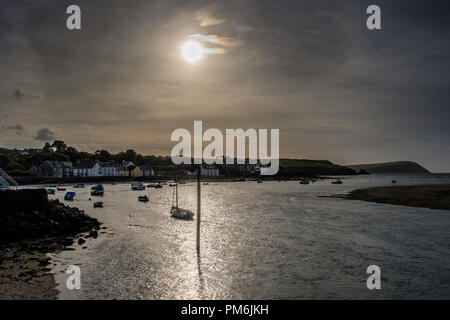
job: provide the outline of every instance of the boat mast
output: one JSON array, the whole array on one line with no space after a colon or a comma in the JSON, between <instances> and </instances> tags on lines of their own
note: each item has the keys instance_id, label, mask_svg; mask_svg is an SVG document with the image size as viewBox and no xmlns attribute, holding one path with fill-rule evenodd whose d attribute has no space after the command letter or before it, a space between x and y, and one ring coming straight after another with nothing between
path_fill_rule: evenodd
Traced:
<instances>
[{"instance_id":1,"label":"boat mast","mask_svg":"<svg viewBox=\"0 0 450 320\"><path fill-rule=\"evenodd\" d=\"M200 181L201 173L201 167L199 164L197 172L197 254L200 255L200 232L201 214L201 185Z\"/></svg>"},{"instance_id":2,"label":"boat mast","mask_svg":"<svg viewBox=\"0 0 450 320\"><path fill-rule=\"evenodd\" d=\"M178 183L176 183L176 208L178 208Z\"/></svg>"}]
</instances>

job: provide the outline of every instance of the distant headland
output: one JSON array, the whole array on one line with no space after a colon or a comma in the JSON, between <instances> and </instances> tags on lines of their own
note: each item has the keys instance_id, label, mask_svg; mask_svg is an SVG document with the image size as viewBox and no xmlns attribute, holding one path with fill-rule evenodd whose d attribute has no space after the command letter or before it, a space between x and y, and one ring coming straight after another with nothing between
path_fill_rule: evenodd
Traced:
<instances>
[{"instance_id":1,"label":"distant headland","mask_svg":"<svg viewBox=\"0 0 450 320\"><path fill-rule=\"evenodd\" d=\"M367 164L347 165L347 167L351 168L356 171L359 172L363 170L367 172L372 174L391 173L430 173L430 171L425 168L417 163L410 161L397 161L395 162L379 163Z\"/></svg>"}]
</instances>

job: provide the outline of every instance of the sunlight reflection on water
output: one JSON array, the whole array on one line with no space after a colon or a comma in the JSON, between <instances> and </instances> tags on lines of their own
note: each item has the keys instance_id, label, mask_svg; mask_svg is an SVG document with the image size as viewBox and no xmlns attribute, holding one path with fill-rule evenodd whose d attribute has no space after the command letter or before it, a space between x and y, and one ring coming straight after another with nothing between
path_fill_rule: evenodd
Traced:
<instances>
[{"instance_id":1,"label":"sunlight reflection on water","mask_svg":"<svg viewBox=\"0 0 450 320\"><path fill-rule=\"evenodd\" d=\"M388 184L393 177L379 176L346 179L342 186L331 185L327 180L303 187L296 182L272 182L213 183L202 187L202 245L200 262L195 249L196 235L196 221L181 221L170 218L169 211L172 199L172 188L150 189L141 192L131 191L128 184L106 185L105 208L93 210L89 195L89 188L77 190L78 198L73 204L105 223L107 233L87 242L88 250L75 245L76 251L65 251L54 256L56 278L62 299L221 299L382 298L449 297L450 259L448 250L450 219L449 212L316 197L320 195L341 194L356 188ZM66 274L61 272L68 264L79 264L82 271L82 289L76 292L65 289ZM373 293L365 287L366 269L371 263L382 266L383 290ZM196 211L196 189L194 183L180 186L180 206ZM434 178L408 177L395 177L399 183L436 182ZM138 202L136 197L146 193L151 200L147 204Z\"/></svg>"}]
</instances>

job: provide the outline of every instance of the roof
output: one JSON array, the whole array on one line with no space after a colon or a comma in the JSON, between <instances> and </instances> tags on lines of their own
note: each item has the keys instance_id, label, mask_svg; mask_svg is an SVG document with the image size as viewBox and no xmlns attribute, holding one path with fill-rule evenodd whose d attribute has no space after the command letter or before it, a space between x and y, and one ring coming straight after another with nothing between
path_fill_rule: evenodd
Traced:
<instances>
[{"instance_id":1,"label":"roof","mask_svg":"<svg viewBox=\"0 0 450 320\"><path fill-rule=\"evenodd\" d=\"M143 165L138 167L143 171L150 171L154 169L150 166L148 165L147 165Z\"/></svg>"},{"instance_id":2,"label":"roof","mask_svg":"<svg viewBox=\"0 0 450 320\"><path fill-rule=\"evenodd\" d=\"M100 167L115 167L115 165L113 163L109 162L99 162Z\"/></svg>"},{"instance_id":3,"label":"roof","mask_svg":"<svg viewBox=\"0 0 450 320\"><path fill-rule=\"evenodd\" d=\"M127 168L131 166L135 167L136 166L133 162L129 161L123 161L122 164L122 166Z\"/></svg>"},{"instance_id":4,"label":"roof","mask_svg":"<svg viewBox=\"0 0 450 320\"><path fill-rule=\"evenodd\" d=\"M81 163L77 165L76 164L75 169L92 169L94 165L91 163Z\"/></svg>"},{"instance_id":5,"label":"roof","mask_svg":"<svg viewBox=\"0 0 450 320\"><path fill-rule=\"evenodd\" d=\"M58 161L46 160L42 163L42 165L47 164L51 166L52 167L61 167L61 165Z\"/></svg>"}]
</instances>

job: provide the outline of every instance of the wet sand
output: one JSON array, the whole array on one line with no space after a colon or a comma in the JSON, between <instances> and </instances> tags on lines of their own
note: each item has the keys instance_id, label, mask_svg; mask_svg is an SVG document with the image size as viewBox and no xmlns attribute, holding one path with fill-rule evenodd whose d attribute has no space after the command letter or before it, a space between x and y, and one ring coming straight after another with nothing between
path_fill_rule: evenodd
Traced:
<instances>
[{"instance_id":1,"label":"wet sand","mask_svg":"<svg viewBox=\"0 0 450 320\"><path fill-rule=\"evenodd\" d=\"M350 192L348 196L344 197L345 199L356 200L360 200L372 202L415 207L419 207L442 210L450 210L450 184L442 184L440 185L424 185L402 186L378 187L364 189L360 189Z\"/></svg>"}]
</instances>

